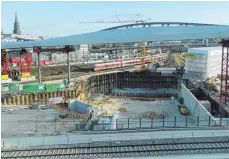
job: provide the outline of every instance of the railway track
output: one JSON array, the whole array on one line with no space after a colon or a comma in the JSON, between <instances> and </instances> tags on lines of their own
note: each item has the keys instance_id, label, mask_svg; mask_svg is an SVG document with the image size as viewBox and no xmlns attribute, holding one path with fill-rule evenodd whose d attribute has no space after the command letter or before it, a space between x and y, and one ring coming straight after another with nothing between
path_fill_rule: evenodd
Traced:
<instances>
[{"instance_id":1,"label":"railway track","mask_svg":"<svg viewBox=\"0 0 229 159\"><path fill-rule=\"evenodd\" d=\"M126 70L135 68L135 67L140 65L135 65L135 66L123 67L125 68L121 67L123 68L117 68L105 70L94 71L90 72L77 72L71 73L71 77L77 77L75 76L79 77L80 74L80 76L87 75L92 75L102 73L107 73L113 71L126 71ZM52 76L56 78L66 76L67 78L68 74L66 74L62 75ZM43 77L44 80L47 79L51 78L50 77L50 76L46 77Z\"/></svg>"},{"instance_id":2,"label":"railway track","mask_svg":"<svg viewBox=\"0 0 229 159\"><path fill-rule=\"evenodd\" d=\"M118 68L106 70L102 70L94 72L71 72L71 78L76 78L80 76L93 75L101 73L106 73L114 71L126 71L126 70L135 68L137 65L133 66L131 66L123 68ZM42 82L50 81L55 80L62 80L67 79L68 75L67 72L66 74L60 75L52 75L44 77L42 77ZM19 82L22 84L31 83L38 82L38 80L30 80L32 81L27 81Z\"/></svg>"},{"instance_id":3,"label":"railway track","mask_svg":"<svg viewBox=\"0 0 229 159\"><path fill-rule=\"evenodd\" d=\"M177 155L181 154L216 153L229 153L229 140L227 136L226 138L222 138L214 141L209 139L204 139L196 140L192 139L184 141L180 140L165 140L160 142L152 140L148 140L130 141L110 142L98 144L83 144L80 146L73 146L45 148L34 148L22 149L6 150L2 150L1 158L58 158L99 158L104 157L102 158L119 157L130 157L160 155Z\"/></svg>"}]
</instances>

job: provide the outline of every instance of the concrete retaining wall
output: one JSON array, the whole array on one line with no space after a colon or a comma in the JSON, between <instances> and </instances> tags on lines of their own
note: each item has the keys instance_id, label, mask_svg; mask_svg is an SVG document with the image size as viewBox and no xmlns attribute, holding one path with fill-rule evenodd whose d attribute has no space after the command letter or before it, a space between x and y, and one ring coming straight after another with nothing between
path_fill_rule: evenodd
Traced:
<instances>
[{"instance_id":1,"label":"concrete retaining wall","mask_svg":"<svg viewBox=\"0 0 229 159\"><path fill-rule=\"evenodd\" d=\"M194 95L185 87L186 86L182 84L181 91L181 97L185 98L184 99L184 104L187 109L188 109L192 116L194 120L198 120L198 116L199 118L199 120L204 122L208 122L209 120L209 116L211 121L212 120L215 121L214 117L210 114L206 108L202 105L200 101L198 101Z\"/></svg>"}]
</instances>

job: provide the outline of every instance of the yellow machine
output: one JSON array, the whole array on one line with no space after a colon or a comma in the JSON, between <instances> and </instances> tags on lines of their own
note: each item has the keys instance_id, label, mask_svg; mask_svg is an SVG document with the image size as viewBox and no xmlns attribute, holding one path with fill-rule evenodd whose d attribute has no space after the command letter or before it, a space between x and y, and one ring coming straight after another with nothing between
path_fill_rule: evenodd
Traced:
<instances>
[{"instance_id":1,"label":"yellow machine","mask_svg":"<svg viewBox=\"0 0 229 159\"><path fill-rule=\"evenodd\" d=\"M9 76L8 78L8 75L1 75L1 80L8 80Z\"/></svg>"},{"instance_id":2,"label":"yellow machine","mask_svg":"<svg viewBox=\"0 0 229 159\"><path fill-rule=\"evenodd\" d=\"M183 115L189 115L189 111L188 110L185 106L181 104L182 105L178 105L178 108L182 116Z\"/></svg>"},{"instance_id":3,"label":"yellow machine","mask_svg":"<svg viewBox=\"0 0 229 159\"><path fill-rule=\"evenodd\" d=\"M137 66L136 70L138 71L142 71L146 70L145 61L146 48L145 47L145 42L143 42L142 45L142 57L141 62L142 60L142 66L138 68Z\"/></svg>"}]
</instances>

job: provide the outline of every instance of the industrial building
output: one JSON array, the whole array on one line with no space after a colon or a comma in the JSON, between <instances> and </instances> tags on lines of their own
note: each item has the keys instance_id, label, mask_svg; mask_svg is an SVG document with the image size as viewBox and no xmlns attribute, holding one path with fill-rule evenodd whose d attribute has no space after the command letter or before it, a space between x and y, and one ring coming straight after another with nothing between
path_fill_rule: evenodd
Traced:
<instances>
[{"instance_id":1,"label":"industrial building","mask_svg":"<svg viewBox=\"0 0 229 159\"><path fill-rule=\"evenodd\" d=\"M222 56L222 47L204 47L200 48L189 48L187 52L188 52L188 54L185 59L185 71L187 76L202 80L209 78L216 77L221 74Z\"/></svg>"}]
</instances>

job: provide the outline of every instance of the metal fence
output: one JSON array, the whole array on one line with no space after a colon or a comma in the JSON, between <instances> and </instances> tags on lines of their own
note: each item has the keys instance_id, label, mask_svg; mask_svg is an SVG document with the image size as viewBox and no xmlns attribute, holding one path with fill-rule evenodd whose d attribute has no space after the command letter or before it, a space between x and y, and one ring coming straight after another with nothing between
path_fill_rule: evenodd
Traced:
<instances>
[{"instance_id":1,"label":"metal fence","mask_svg":"<svg viewBox=\"0 0 229 159\"><path fill-rule=\"evenodd\" d=\"M229 120L224 118L220 118L213 120L212 120L211 116L207 117L201 117L199 116L195 119L191 117L187 116L181 117L176 117L172 118L166 118L162 117L158 119L138 118L132 119L134 118L123 118L117 119L111 123L106 123L102 122L97 125L93 125L94 130L111 130L118 129L116 130L135 129L147 129L165 127L171 128L171 127L175 128L192 127L201 127L220 126L229 126Z\"/></svg>"},{"instance_id":2,"label":"metal fence","mask_svg":"<svg viewBox=\"0 0 229 159\"><path fill-rule=\"evenodd\" d=\"M103 141L107 142L111 144L115 142L125 140L125 141L132 140L139 140L162 139L177 139L183 138L214 137L220 137L224 138L229 136L229 134L228 130L210 130L196 131L194 130L186 131L182 130L176 131L158 131L150 132L144 131L140 132L122 133L96 134L74 134L66 133L61 135L55 136L45 136L23 137L18 137L7 139L2 138L2 149L9 148L24 148L34 146L45 147L49 146L54 147L62 147L66 146L70 144L74 144L87 143L90 148L90 143L95 142Z\"/></svg>"},{"instance_id":3,"label":"metal fence","mask_svg":"<svg viewBox=\"0 0 229 159\"><path fill-rule=\"evenodd\" d=\"M165 118L163 117L159 119L137 118L121 118L111 122L105 122L91 121L85 125L85 119L76 119L68 120L70 119L52 120L29 120L7 121L2 121L2 131L3 135L9 133L15 132L26 134L36 133L40 133L44 132L45 133L50 134L54 132L67 132L77 130L92 130L96 131L111 130L117 130L140 129L147 129L165 127L169 128L173 127L173 128L196 127L215 127L224 126L229 127L229 120L224 118L218 118L214 120L210 117L199 117L199 116L195 119L189 116L179 117L175 117L173 118Z\"/></svg>"}]
</instances>

